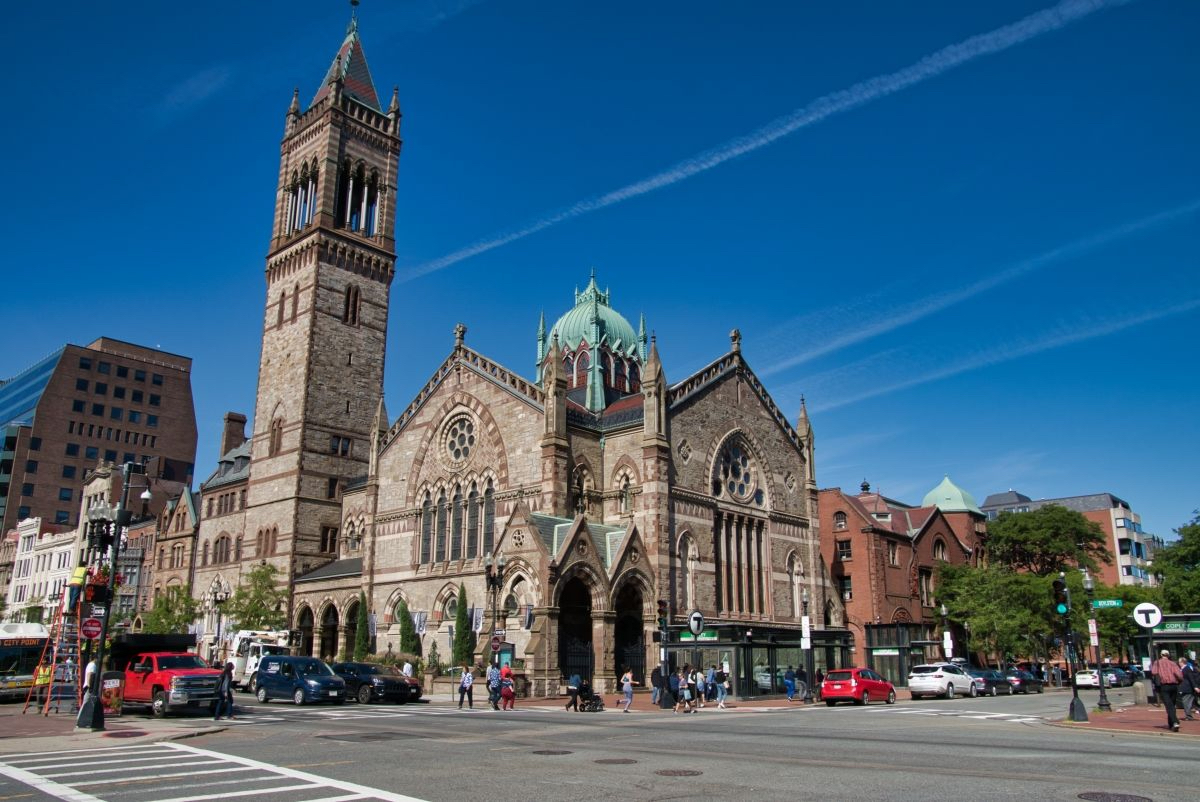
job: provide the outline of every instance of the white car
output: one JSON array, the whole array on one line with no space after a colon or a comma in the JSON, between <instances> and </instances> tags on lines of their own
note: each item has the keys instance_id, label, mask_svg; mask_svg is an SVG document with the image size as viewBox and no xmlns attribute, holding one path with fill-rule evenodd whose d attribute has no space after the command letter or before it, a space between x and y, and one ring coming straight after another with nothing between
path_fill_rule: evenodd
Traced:
<instances>
[{"instance_id":1,"label":"white car","mask_svg":"<svg viewBox=\"0 0 1200 802\"><path fill-rule=\"evenodd\" d=\"M1080 670L1076 672L1074 680L1077 687L1094 687L1098 688L1100 686L1099 673L1094 670Z\"/></svg>"},{"instance_id":2,"label":"white car","mask_svg":"<svg viewBox=\"0 0 1200 802\"><path fill-rule=\"evenodd\" d=\"M967 696L974 697L978 695L978 689L972 677L966 673L964 669L957 665L946 663L917 665L911 669L908 676L908 686L913 699L934 695L943 696L949 699L960 693Z\"/></svg>"}]
</instances>

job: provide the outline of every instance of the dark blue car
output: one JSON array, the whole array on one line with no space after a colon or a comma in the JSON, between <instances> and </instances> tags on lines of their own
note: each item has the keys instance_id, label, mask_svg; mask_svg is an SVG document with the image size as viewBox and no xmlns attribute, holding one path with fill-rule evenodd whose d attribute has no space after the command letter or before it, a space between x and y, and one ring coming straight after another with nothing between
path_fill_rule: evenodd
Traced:
<instances>
[{"instance_id":1,"label":"dark blue car","mask_svg":"<svg viewBox=\"0 0 1200 802\"><path fill-rule=\"evenodd\" d=\"M267 655L262 658L257 671L256 696L259 702L266 703L272 698L288 698L298 705L321 702L330 702L339 705L344 703L346 692L345 681L336 675L327 664L318 658L281 655Z\"/></svg>"}]
</instances>

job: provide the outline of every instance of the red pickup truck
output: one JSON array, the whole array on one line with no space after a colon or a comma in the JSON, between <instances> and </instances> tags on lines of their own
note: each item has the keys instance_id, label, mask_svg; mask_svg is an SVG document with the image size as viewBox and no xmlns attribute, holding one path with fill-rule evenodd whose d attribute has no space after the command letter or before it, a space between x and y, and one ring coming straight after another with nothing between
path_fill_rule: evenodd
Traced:
<instances>
[{"instance_id":1,"label":"red pickup truck","mask_svg":"<svg viewBox=\"0 0 1200 802\"><path fill-rule=\"evenodd\" d=\"M214 709L217 698L217 687L222 671L211 668L195 654L184 652L146 652L135 655L125 667L124 703L149 705L155 717L164 717L174 708L207 706Z\"/></svg>"}]
</instances>

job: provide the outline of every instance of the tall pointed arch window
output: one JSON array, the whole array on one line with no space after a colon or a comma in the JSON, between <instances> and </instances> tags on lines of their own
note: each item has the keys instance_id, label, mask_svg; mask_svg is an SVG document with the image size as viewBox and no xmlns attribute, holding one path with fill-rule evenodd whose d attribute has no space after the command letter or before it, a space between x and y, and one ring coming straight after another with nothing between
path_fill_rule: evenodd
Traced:
<instances>
[{"instance_id":1,"label":"tall pointed arch window","mask_svg":"<svg viewBox=\"0 0 1200 802\"><path fill-rule=\"evenodd\" d=\"M456 487L453 494L451 516L451 529L450 560L457 560L462 557L463 529L463 501L460 488Z\"/></svg>"},{"instance_id":2,"label":"tall pointed arch window","mask_svg":"<svg viewBox=\"0 0 1200 802\"><path fill-rule=\"evenodd\" d=\"M382 192L382 185L377 171L372 170L368 172L364 163L360 161L355 165L348 159L341 165L337 195L337 206L336 219L339 226L367 237L375 236L379 223L379 203Z\"/></svg>"},{"instance_id":3,"label":"tall pointed arch window","mask_svg":"<svg viewBox=\"0 0 1200 802\"><path fill-rule=\"evenodd\" d=\"M587 351L583 351L578 354L576 360L574 378L571 384L572 387L587 386L588 372L590 368L590 356Z\"/></svg>"},{"instance_id":4,"label":"tall pointed arch window","mask_svg":"<svg viewBox=\"0 0 1200 802\"><path fill-rule=\"evenodd\" d=\"M422 506L420 526L421 526L421 533L419 553L419 562L424 565L430 561L431 553L431 542L433 523L433 508L429 494L426 494Z\"/></svg>"},{"instance_id":5,"label":"tall pointed arch window","mask_svg":"<svg viewBox=\"0 0 1200 802\"><path fill-rule=\"evenodd\" d=\"M486 485L484 496L483 537L483 553L488 554L493 553L494 539L495 502L492 482L489 478Z\"/></svg>"},{"instance_id":6,"label":"tall pointed arch window","mask_svg":"<svg viewBox=\"0 0 1200 802\"><path fill-rule=\"evenodd\" d=\"M291 302L290 321L295 322L298 315L298 306L300 293L298 284L296 284L293 289Z\"/></svg>"},{"instance_id":7,"label":"tall pointed arch window","mask_svg":"<svg viewBox=\"0 0 1200 802\"><path fill-rule=\"evenodd\" d=\"M640 374L639 369L636 363L631 363L629 366L629 392L640 392Z\"/></svg>"},{"instance_id":8,"label":"tall pointed arch window","mask_svg":"<svg viewBox=\"0 0 1200 802\"><path fill-rule=\"evenodd\" d=\"M466 555L469 559L479 556L479 496L476 484L472 483L468 496L467 503L467 550Z\"/></svg>"},{"instance_id":9,"label":"tall pointed arch window","mask_svg":"<svg viewBox=\"0 0 1200 802\"><path fill-rule=\"evenodd\" d=\"M277 312L277 319L276 323L277 327L282 327L284 320L284 311L286 304L286 290L281 290Z\"/></svg>"},{"instance_id":10,"label":"tall pointed arch window","mask_svg":"<svg viewBox=\"0 0 1200 802\"><path fill-rule=\"evenodd\" d=\"M603 380L604 384L611 387L615 386L615 375L613 372L613 361L610 354L606 351L602 351L600 355L601 363L601 369L603 376Z\"/></svg>"},{"instance_id":11,"label":"tall pointed arch window","mask_svg":"<svg viewBox=\"0 0 1200 802\"><path fill-rule=\"evenodd\" d=\"M358 325L361 305L361 296L359 287L356 285L348 285L345 291L344 303L343 322L352 325Z\"/></svg>"},{"instance_id":12,"label":"tall pointed arch window","mask_svg":"<svg viewBox=\"0 0 1200 802\"><path fill-rule=\"evenodd\" d=\"M437 508L435 562L443 562L446 560L447 506L446 498L443 490L438 496Z\"/></svg>"},{"instance_id":13,"label":"tall pointed arch window","mask_svg":"<svg viewBox=\"0 0 1200 802\"><path fill-rule=\"evenodd\" d=\"M283 426L282 419L277 418L272 421L270 426L268 442L268 456L275 456L281 451L282 431Z\"/></svg>"}]
</instances>

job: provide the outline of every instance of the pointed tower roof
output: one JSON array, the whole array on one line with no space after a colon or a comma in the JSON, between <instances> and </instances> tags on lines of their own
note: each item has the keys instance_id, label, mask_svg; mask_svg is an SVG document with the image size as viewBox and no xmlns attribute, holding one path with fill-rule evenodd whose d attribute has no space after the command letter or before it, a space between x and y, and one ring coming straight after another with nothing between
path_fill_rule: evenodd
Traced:
<instances>
[{"instance_id":1,"label":"pointed tower roof","mask_svg":"<svg viewBox=\"0 0 1200 802\"><path fill-rule=\"evenodd\" d=\"M945 475L941 483L925 496L922 505L925 507L936 506L943 512L969 512L979 515L983 515L972 495L956 485Z\"/></svg>"},{"instance_id":2,"label":"pointed tower roof","mask_svg":"<svg viewBox=\"0 0 1200 802\"><path fill-rule=\"evenodd\" d=\"M343 93L379 112L383 112L367 63L358 29L357 17L353 17L348 25L346 35L319 89L310 104L310 108L329 94L331 83L339 80L343 82Z\"/></svg>"}]
</instances>

